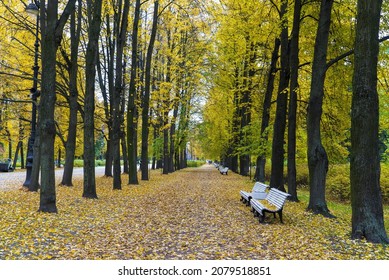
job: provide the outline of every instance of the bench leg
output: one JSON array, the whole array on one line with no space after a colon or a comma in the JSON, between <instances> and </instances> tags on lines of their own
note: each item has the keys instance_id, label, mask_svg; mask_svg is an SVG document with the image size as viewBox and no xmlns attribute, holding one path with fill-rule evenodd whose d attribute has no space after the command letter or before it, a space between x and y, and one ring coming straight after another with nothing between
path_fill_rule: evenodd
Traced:
<instances>
[{"instance_id":1,"label":"bench leg","mask_svg":"<svg viewBox=\"0 0 389 280\"><path fill-rule=\"evenodd\" d=\"M262 214L259 214L259 221L261 224L264 223L265 219L265 212L262 212Z\"/></svg>"},{"instance_id":2,"label":"bench leg","mask_svg":"<svg viewBox=\"0 0 389 280\"><path fill-rule=\"evenodd\" d=\"M280 222L283 223L282 215L282 211L279 212Z\"/></svg>"}]
</instances>

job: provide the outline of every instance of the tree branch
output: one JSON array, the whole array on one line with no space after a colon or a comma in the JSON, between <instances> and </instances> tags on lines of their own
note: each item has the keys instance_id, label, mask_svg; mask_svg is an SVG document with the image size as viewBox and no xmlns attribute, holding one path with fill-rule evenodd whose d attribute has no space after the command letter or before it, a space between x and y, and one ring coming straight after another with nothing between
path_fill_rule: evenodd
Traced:
<instances>
[{"instance_id":1,"label":"tree branch","mask_svg":"<svg viewBox=\"0 0 389 280\"><path fill-rule=\"evenodd\" d=\"M58 45L60 45L60 42L62 39L63 30L66 23L72 12L75 7L76 0L69 0L66 6L57 23L57 25L55 31L55 35L57 42Z\"/></svg>"},{"instance_id":2,"label":"tree branch","mask_svg":"<svg viewBox=\"0 0 389 280\"><path fill-rule=\"evenodd\" d=\"M326 67L327 69L332 66L332 65L345 58L353 54L354 54L354 49L353 49L349 51L344 53L337 57L333 59L331 59L328 63L327 61ZM389 40L389 36L385 36L379 39L379 43L381 43L387 40Z\"/></svg>"}]
</instances>

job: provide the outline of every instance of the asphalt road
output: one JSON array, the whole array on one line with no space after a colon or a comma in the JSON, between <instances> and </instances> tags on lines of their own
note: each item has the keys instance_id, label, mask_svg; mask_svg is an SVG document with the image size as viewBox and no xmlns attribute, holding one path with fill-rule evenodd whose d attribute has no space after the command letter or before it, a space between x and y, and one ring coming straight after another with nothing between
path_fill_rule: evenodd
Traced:
<instances>
[{"instance_id":1,"label":"asphalt road","mask_svg":"<svg viewBox=\"0 0 389 280\"><path fill-rule=\"evenodd\" d=\"M4 190L17 189L21 188L26 178L26 172L27 171L18 169L19 170L17 170L13 172L0 172L0 191ZM61 169L56 169L55 173L56 179L56 184L59 184L62 177L63 172L63 168L59 168ZM83 168L74 168L73 175L74 178L81 177L83 176ZM101 166L97 167L96 168L96 176L104 175L104 171L105 167Z\"/></svg>"}]
</instances>

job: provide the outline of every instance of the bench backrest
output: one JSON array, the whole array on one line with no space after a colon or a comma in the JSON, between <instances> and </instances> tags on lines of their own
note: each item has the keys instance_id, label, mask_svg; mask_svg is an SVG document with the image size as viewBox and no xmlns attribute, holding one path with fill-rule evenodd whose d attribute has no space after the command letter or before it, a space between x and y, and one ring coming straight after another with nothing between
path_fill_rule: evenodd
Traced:
<instances>
[{"instance_id":1,"label":"bench backrest","mask_svg":"<svg viewBox=\"0 0 389 280\"><path fill-rule=\"evenodd\" d=\"M265 184L260 182L256 182L253 187L252 192L265 192L266 190L269 186Z\"/></svg>"},{"instance_id":2,"label":"bench backrest","mask_svg":"<svg viewBox=\"0 0 389 280\"><path fill-rule=\"evenodd\" d=\"M277 209L281 209L283 206L286 200L290 195L290 194L283 192L275 188L271 188L266 198L267 201L273 205L277 207Z\"/></svg>"}]
</instances>

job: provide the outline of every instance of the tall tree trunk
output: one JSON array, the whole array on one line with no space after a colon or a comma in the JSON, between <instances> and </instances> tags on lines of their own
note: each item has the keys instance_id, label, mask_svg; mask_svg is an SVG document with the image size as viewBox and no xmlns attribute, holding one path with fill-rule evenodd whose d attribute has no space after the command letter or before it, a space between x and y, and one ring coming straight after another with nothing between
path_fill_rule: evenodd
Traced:
<instances>
[{"instance_id":1,"label":"tall tree trunk","mask_svg":"<svg viewBox=\"0 0 389 280\"><path fill-rule=\"evenodd\" d=\"M310 197L308 209L317 214L321 214L328 217L332 217L326 203L325 194L326 175L328 170L328 159L326 151L321 142L321 132L320 125L322 113L322 108L324 92L324 85L326 73L326 63L327 51L331 17L331 11L334 0L321 0L320 14L315 43L312 71L311 89L310 94L307 121L308 155L309 177Z\"/></svg>"},{"instance_id":2,"label":"tall tree trunk","mask_svg":"<svg viewBox=\"0 0 389 280\"><path fill-rule=\"evenodd\" d=\"M123 165L123 172L124 174L128 174L129 172L129 164L127 147L127 143L126 139L127 139L126 135L126 131L124 126L124 122L123 118L125 113L125 109L123 108L121 111L121 131L120 142L122 151ZM125 100L123 100L123 103L125 103Z\"/></svg>"},{"instance_id":3,"label":"tall tree trunk","mask_svg":"<svg viewBox=\"0 0 389 280\"><path fill-rule=\"evenodd\" d=\"M75 12L72 13L71 18L71 25L70 29L71 35L71 53L69 69L69 114L68 135L66 143L65 152L65 162L63 175L61 185L66 186L73 186L72 181L75 154L76 146L77 124L78 102L77 76L78 72L78 50L80 39L81 28L82 8L82 1L78 0L77 28L76 25L76 17Z\"/></svg>"},{"instance_id":4,"label":"tall tree trunk","mask_svg":"<svg viewBox=\"0 0 389 280\"><path fill-rule=\"evenodd\" d=\"M16 148L14 159L12 165L13 170L15 170L18 159L18 158L20 151L21 148L23 143L22 141L19 141Z\"/></svg>"},{"instance_id":5,"label":"tall tree trunk","mask_svg":"<svg viewBox=\"0 0 389 280\"><path fill-rule=\"evenodd\" d=\"M173 116L171 120L170 131L170 136L169 143L170 141L169 152L169 172L173 172L177 169L174 163L175 161L175 153L177 148L176 145L176 122L178 115L179 104L180 96L180 89L177 89L177 92L174 100L173 101Z\"/></svg>"},{"instance_id":6,"label":"tall tree trunk","mask_svg":"<svg viewBox=\"0 0 389 280\"><path fill-rule=\"evenodd\" d=\"M172 59L170 53L167 57L166 68L166 80L165 78L166 85L164 91L163 89L164 94L163 99L163 106L162 104L163 111L162 116L163 114L163 174L167 174L173 171L170 164L172 159L169 148L169 119L170 119L169 115L171 103L170 96L172 87L171 86L171 71ZM172 47L171 36L171 30L167 30L167 46L170 51Z\"/></svg>"},{"instance_id":7,"label":"tall tree trunk","mask_svg":"<svg viewBox=\"0 0 389 280\"><path fill-rule=\"evenodd\" d=\"M290 45L290 95L288 115L288 144L287 177L288 193L291 195L290 200L294 201L298 201L297 193L296 178L296 126L297 104L297 93L299 88L298 79L299 55L299 44L300 22L300 17L302 5L301 4L301 0L295 0L294 7L294 13L292 33Z\"/></svg>"},{"instance_id":8,"label":"tall tree trunk","mask_svg":"<svg viewBox=\"0 0 389 280\"><path fill-rule=\"evenodd\" d=\"M126 95L124 91L125 88L126 90L126 79L124 79L127 75L126 76L127 62L128 58L125 54L122 68L123 68L123 91L121 96L120 105L120 127L121 125L120 143L122 151L123 165L123 173L128 175L129 171L128 155L127 146L127 140L126 142L127 136L127 132L125 128L125 124L126 102Z\"/></svg>"},{"instance_id":9,"label":"tall tree trunk","mask_svg":"<svg viewBox=\"0 0 389 280\"><path fill-rule=\"evenodd\" d=\"M185 147L182 151L181 156L181 166L182 168L186 168L187 166L187 152L186 145Z\"/></svg>"},{"instance_id":10,"label":"tall tree trunk","mask_svg":"<svg viewBox=\"0 0 389 280\"><path fill-rule=\"evenodd\" d=\"M157 145L159 138L159 129L160 125L159 123L153 125L153 143L154 147L153 147L152 166L151 165L152 170L158 169L157 168L157 161L160 159L158 147L159 149L159 145ZM160 120L156 121L159 122L159 121Z\"/></svg>"},{"instance_id":11,"label":"tall tree trunk","mask_svg":"<svg viewBox=\"0 0 389 280\"><path fill-rule=\"evenodd\" d=\"M154 9L153 22L149 44L146 57L145 82L145 88L144 95L142 99L142 133L141 156L141 180L149 180L148 167L148 150L149 122L149 106L150 100L151 78L151 68L152 58L154 46L157 30L158 23L158 19L159 1L157 0L154 3Z\"/></svg>"},{"instance_id":12,"label":"tall tree trunk","mask_svg":"<svg viewBox=\"0 0 389 280\"><path fill-rule=\"evenodd\" d=\"M233 103L232 122L230 135L229 146L226 152L226 154L222 160L222 165L229 167L230 170L238 174L238 156L236 152L239 144L240 121L239 119L241 115L240 102L240 92L241 88L239 79L240 77L240 70L238 65L235 65L234 76L234 84L232 89L234 94L233 99Z\"/></svg>"},{"instance_id":13,"label":"tall tree trunk","mask_svg":"<svg viewBox=\"0 0 389 280\"><path fill-rule=\"evenodd\" d=\"M83 197L90 198L97 198L95 172L95 151L94 130L95 126L94 122L95 102L95 86L96 66L98 55L98 42L101 25L101 14L102 0L87 0L87 5L89 22L88 37L88 43L86 53L86 64L85 68L86 76L85 96L84 105L84 115L85 113L84 122L84 178Z\"/></svg>"},{"instance_id":14,"label":"tall tree trunk","mask_svg":"<svg viewBox=\"0 0 389 280\"><path fill-rule=\"evenodd\" d=\"M138 94L136 88L136 82L138 66L138 32L139 28L140 8L141 5L140 0L136 0L135 6L135 10L133 22L132 37L132 46L131 63L130 78L129 93L127 111L127 144L128 148L129 170L129 174L128 183L131 184L138 185L137 166L137 147L138 149L137 140L138 114L137 109L136 102Z\"/></svg>"},{"instance_id":15,"label":"tall tree trunk","mask_svg":"<svg viewBox=\"0 0 389 280\"><path fill-rule=\"evenodd\" d=\"M54 144L56 129L54 118L54 113L56 94L56 53L61 41L64 25L74 8L75 0L69 1L60 19L58 20L58 0L47 1L43 0L40 4L40 8L42 43L42 92L40 104L40 123L39 127L41 139L41 180L40 203L39 211L53 213L57 213L56 198L54 164Z\"/></svg>"},{"instance_id":16,"label":"tall tree trunk","mask_svg":"<svg viewBox=\"0 0 389 280\"><path fill-rule=\"evenodd\" d=\"M101 66L101 63L97 63L96 65L99 83L100 88L103 99L104 109L105 114L106 118L106 123L108 128L107 132L103 131L106 141L106 147L107 145L105 156L105 171L104 175L108 177L112 177L112 154L111 149L112 129L112 125L110 116L111 116L109 105L108 94L106 84L105 77L103 77L103 70ZM105 59L104 58L103 63L109 63L110 59ZM106 67L110 69L110 66Z\"/></svg>"},{"instance_id":17,"label":"tall tree trunk","mask_svg":"<svg viewBox=\"0 0 389 280\"><path fill-rule=\"evenodd\" d=\"M113 136L112 140L113 150L114 171L113 182L113 189L121 189L121 173L120 150L121 126L121 119L120 112L121 114L120 104L122 99L123 91L123 53L126 39L128 22L129 7L130 5L129 0L124 0L124 4L122 13L121 18L121 23L118 18L117 21L118 30L115 31L117 40L116 55L116 59L115 84L112 103L113 105L113 130L112 134ZM122 7L122 3L120 0L118 6Z\"/></svg>"},{"instance_id":18,"label":"tall tree trunk","mask_svg":"<svg viewBox=\"0 0 389 280\"><path fill-rule=\"evenodd\" d=\"M248 139L251 132L247 129L251 124L251 95L253 88L253 79L256 73L255 69L256 57L256 44L252 42L250 36L246 36L246 52L243 72L244 78L242 95L241 104L241 140L244 146L245 151L240 156L240 175L249 176L250 170L250 153L246 146L249 146Z\"/></svg>"},{"instance_id":19,"label":"tall tree trunk","mask_svg":"<svg viewBox=\"0 0 389 280\"><path fill-rule=\"evenodd\" d=\"M47 2L47 9L45 6L45 1L41 2L42 55L42 75L40 107L40 124L39 126L41 138L41 180L40 203L39 211L46 212L57 212L55 183L54 164L54 141L56 128L54 123L55 93L56 69L56 53L57 49L55 41L55 27L57 22L58 4L57 0Z\"/></svg>"},{"instance_id":20,"label":"tall tree trunk","mask_svg":"<svg viewBox=\"0 0 389 280\"><path fill-rule=\"evenodd\" d=\"M277 69L278 54L280 46L280 39L276 38L274 43L274 47L272 53L270 68L268 74L266 89L263 105L262 117L261 124L261 141L260 139L261 150L259 155L256 161L257 168L254 176L254 180L262 182L265 182L266 149L268 139L268 134L267 130L269 125L270 117L270 111L271 103L274 87L275 76Z\"/></svg>"},{"instance_id":21,"label":"tall tree trunk","mask_svg":"<svg viewBox=\"0 0 389 280\"><path fill-rule=\"evenodd\" d=\"M167 127L168 123L168 117L169 119L168 112L164 111L163 114L164 115L163 120L164 118L163 127L164 127L163 132L163 174L168 174L169 172L169 131Z\"/></svg>"},{"instance_id":22,"label":"tall tree trunk","mask_svg":"<svg viewBox=\"0 0 389 280\"><path fill-rule=\"evenodd\" d=\"M117 16L121 13L115 12L113 24L111 23L111 16L108 12L105 17L106 31L105 41L102 45L103 50L101 52L104 56L104 70L101 69L100 62L96 64L99 77L99 81L104 103L104 110L106 118L107 130L107 146L105 156L105 171L104 175L107 177L113 177L113 161L114 155L113 146L113 114L115 87L114 74L116 42L117 33L115 27L120 24L116 24ZM102 71L106 72L104 78ZM111 26L114 25L114 28Z\"/></svg>"},{"instance_id":23,"label":"tall tree trunk","mask_svg":"<svg viewBox=\"0 0 389 280\"><path fill-rule=\"evenodd\" d=\"M273 132L272 153L272 160L271 173L270 186L281 190L285 192L283 172L284 168L284 137L286 125L287 106L288 94L288 89L290 73L289 62L289 45L288 34L287 9L288 1L282 1L280 12L280 16L282 25L281 38L281 69L279 81L277 100L276 116L275 119Z\"/></svg>"},{"instance_id":24,"label":"tall tree trunk","mask_svg":"<svg viewBox=\"0 0 389 280\"><path fill-rule=\"evenodd\" d=\"M358 5L355 47L355 61L353 81L352 111L351 114L351 153L350 170L351 190L352 212L352 238L360 239L365 238L370 242L377 243L389 243L384 224L382 201L380 186L380 167L378 134L379 130L379 103L377 89L377 67L379 48L378 34L379 30L380 15L382 0L359 0Z\"/></svg>"},{"instance_id":25,"label":"tall tree trunk","mask_svg":"<svg viewBox=\"0 0 389 280\"><path fill-rule=\"evenodd\" d=\"M19 134L20 150L20 157L21 169L23 169L25 168L24 161L24 153L23 144L24 132L24 128L21 123L20 121L19 123Z\"/></svg>"},{"instance_id":26,"label":"tall tree trunk","mask_svg":"<svg viewBox=\"0 0 389 280\"><path fill-rule=\"evenodd\" d=\"M39 43L38 39L40 22L40 18L41 17L37 16L37 23L35 49L36 51L34 60L34 68L33 66L34 73L34 77L33 88L36 92L32 92L32 97L33 105L32 112L32 129L35 129L35 132L31 130L31 135L35 135L35 140L30 137L27 149L27 163L26 161L27 175L30 171L30 183L26 182L28 187L28 191L38 191L40 186L39 182L40 166L40 156L39 123L39 113L37 121L37 111L39 110L37 107L37 98L39 94L37 90L38 85L38 81L37 79L39 70L38 61L38 52ZM32 156L29 150L31 147L30 140L32 143ZM32 160L32 165L30 164ZM28 168L31 167L31 169Z\"/></svg>"},{"instance_id":27,"label":"tall tree trunk","mask_svg":"<svg viewBox=\"0 0 389 280\"><path fill-rule=\"evenodd\" d=\"M111 120L108 120L108 137L106 141L107 143L107 145L105 157L105 169L104 176L109 177L113 177L112 168L113 170L113 157L112 138L113 140L112 132L113 134Z\"/></svg>"},{"instance_id":28,"label":"tall tree trunk","mask_svg":"<svg viewBox=\"0 0 389 280\"><path fill-rule=\"evenodd\" d=\"M41 168L40 167L41 158L40 137L40 131L39 127L40 123L40 114L38 114L37 119L37 124L38 128L36 131L35 140L33 146L33 152L34 158L31 171L31 178L29 187L29 191L36 191L40 188L40 184L39 181Z\"/></svg>"},{"instance_id":29,"label":"tall tree trunk","mask_svg":"<svg viewBox=\"0 0 389 280\"><path fill-rule=\"evenodd\" d=\"M174 102L173 117L171 120L170 133L170 137L169 142L170 140L169 155L169 172L173 172L178 168L176 168L174 163L175 161L176 141L176 121L178 114L178 101L176 100L172 102ZM175 96L178 97L179 97L179 95Z\"/></svg>"}]
</instances>

